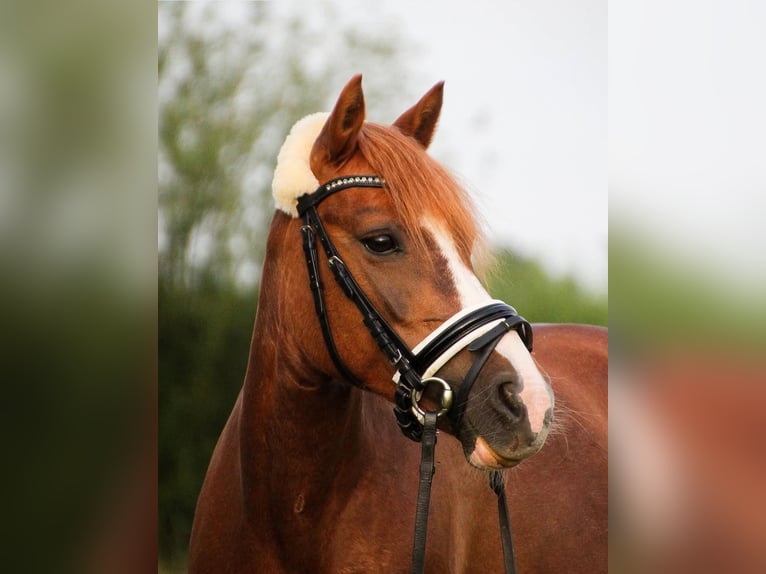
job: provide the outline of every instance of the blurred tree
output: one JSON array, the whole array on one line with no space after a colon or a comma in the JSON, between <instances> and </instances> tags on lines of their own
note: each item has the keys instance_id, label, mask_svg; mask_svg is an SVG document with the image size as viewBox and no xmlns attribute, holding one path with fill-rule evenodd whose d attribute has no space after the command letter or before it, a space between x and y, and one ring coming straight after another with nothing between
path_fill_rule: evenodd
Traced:
<instances>
[{"instance_id":1,"label":"blurred tree","mask_svg":"<svg viewBox=\"0 0 766 574\"><path fill-rule=\"evenodd\" d=\"M271 207L270 184L278 149L292 124L306 114L330 108L338 91L354 73L364 72L368 103L377 117L385 117L389 106L401 107L412 98L402 87L410 84L403 54L414 49L397 36L397 26L378 25L361 33L344 27L335 7L324 1L310 21L305 13L282 16L272 3L238 3L236 18L218 3L193 4L160 2L159 81L159 183L160 279L174 285L189 285L208 280L253 286L257 279ZM320 59L318 52L313 46L322 46Z\"/></svg>"},{"instance_id":2,"label":"blurred tree","mask_svg":"<svg viewBox=\"0 0 766 574\"><path fill-rule=\"evenodd\" d=\"M766 336L766 295L762 288L747 289L737 283L715 266L709 266L705 260L692 260L676 246L663 244L652 234L619 218L614 232L610 232L610 281L615 287L620 320L614 338L619 345L614 349L625 355L659 347L670 348L675 344L706 344L752 350L756 348L761 355Z\"/></svg>"}]
</instances>

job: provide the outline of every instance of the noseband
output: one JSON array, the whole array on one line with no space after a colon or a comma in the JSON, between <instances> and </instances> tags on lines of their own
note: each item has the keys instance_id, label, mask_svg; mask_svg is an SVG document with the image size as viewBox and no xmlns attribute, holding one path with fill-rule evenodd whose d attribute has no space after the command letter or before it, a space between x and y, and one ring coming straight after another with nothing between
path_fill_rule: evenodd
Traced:
<instances>
[{"instance_id":1,"label":"noseband","mask_svg":"<svg viewBox=\"0 0 766 574\"><path fill-rule=\"evenodd\" d=\"M333 179L298 199L297 209L304 222L301 229L310 285L324 340L334 365L343 377L361 389L365 386L343 362L334 341L323 297L324 286L320 278L317 238L323 249L334 277L347 297L352 300L360 312L365 325L384 354L396 369L393 379L396 386L394 412L398 425L405 436L422 444L421 473L413 557L413 573L422 572L424 567L426 525L431 482L434 471L434 455L437 419L444 414L450 416L455 429L459 428L470 389L500 339L511 330L516 330L527 349L532 350L532 330L530 324L510 306L500 301L494 301L459 311L435 330L412 350L404 342L378 311L360 287L346 266L323 226L317 207L327 197L342 190L354 187L384 188L384 180L371 174ZM493 471L489 483L497 495L506 572L515 572L509 520L505 500L502 472ZM457 392L457 400L453 399L454 391L446 381L433 375L459 352L466 348L478 355ZM424 391L431 384L442 386L440 410L426 411L418 404Z\"/></svg>"}]
</instances>

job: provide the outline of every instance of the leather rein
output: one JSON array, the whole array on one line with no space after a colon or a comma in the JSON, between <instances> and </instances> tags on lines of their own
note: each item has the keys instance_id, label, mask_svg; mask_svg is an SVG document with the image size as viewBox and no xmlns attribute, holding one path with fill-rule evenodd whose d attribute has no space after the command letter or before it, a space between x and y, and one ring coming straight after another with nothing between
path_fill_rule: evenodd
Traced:
<instances>
[{"instance_id":1,"label":"leather rein","mask_svg":"<svg viewBox=\"0 0 766 574\"><path fill-rule=\"evenodd\" d=\"M335 344L323 296L324 286L320 278L318 244L322 247L335 280L348 298L354 302L374 340L396 370L393 380L396 385L394 412L397 423L405 436L422 444L419 488L413 549L412 574L421 574L424 570L427 523L431 483L435 470L434 459L437 419L447 414L457 429L463 416L468 393L498 342L509 330L516 330L528 349L532 351L532 329L528 322L510 306L498 300L460 311L446 321L412 351L377 310L353 277L325 230L317 209L318 205L330 195L351 187L384 188L385 182L376 175L360 175L332 179L311 193L298 198L297 210L303 221L301 229L310 287L325 343L334 365L342 376L360 389L366 387L345 365ZM490 486L497 496L499 519L506 574L516 573L509 514L506 501L503 475L501 471L491 471ZM432 375L458 352L466 348L477 355L457 393L457 398L449 383ZM429 384L441 386L441 403L438 411L425 410L418 403Z\"/></svg>"}]
</instances>

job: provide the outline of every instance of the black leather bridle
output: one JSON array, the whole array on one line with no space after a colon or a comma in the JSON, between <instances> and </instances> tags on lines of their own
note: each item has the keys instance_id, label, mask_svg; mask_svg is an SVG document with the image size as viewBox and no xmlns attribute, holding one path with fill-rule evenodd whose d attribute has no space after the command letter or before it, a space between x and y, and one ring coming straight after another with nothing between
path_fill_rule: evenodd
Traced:
<instances>
[{"instance_id":1,"label":"black leather bridle","mask_svg":"<svg viewBox=\"0 0 766 574\"><path fill-rule=\"evenodd\" d=\"M532 351L532 329L528 322L510 306L500 301L493 301L458 313L446 321L413 350L403 341L378 311L354 279L324 228L317 207L328 196L351 187L384 188L385 182L377 175L359 175L339 178L326 182L313 192L298 198L297 209L304 222L301 230L310 286L325 342L333 363L343 377L356 386L364 389L364 385L344 364L335 344L323 296L324 286L320 278L317 239L322 246L335 279L347 297L355 303L372 337L396 370L394 378L396 385L394 413L398 424L405 436L422 444L420 483L416 522L412 572L419 573L424 569L425 539L431 480L434 472L434 454L437 418L445 414L451 417L456 430L459 426L470 389L500 339L510 330L516 330L528 349ZM435 376L424 376L429 370L433 371L465 347L478 354L459 389L456 402L453 390L447 382ZM515 572L512 542L502 473L494 470L490 475L490 485L497 495L506 572ZM431 383L442 386L440 410L436 411L425 410L418 404L423 392Z\"/></svg>"}]
</instances>

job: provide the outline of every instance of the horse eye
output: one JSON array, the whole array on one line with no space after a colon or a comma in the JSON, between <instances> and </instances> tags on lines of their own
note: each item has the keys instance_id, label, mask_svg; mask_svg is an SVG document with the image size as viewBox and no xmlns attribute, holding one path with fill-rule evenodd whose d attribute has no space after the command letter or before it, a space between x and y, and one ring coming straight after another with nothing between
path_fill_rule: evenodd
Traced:
<instances>
[{"instance_id":1,"label":"horse eye","mask_svg":"<svg viewBox=\"0 0 766 574\"><path fill-rule=\"evenodd\" d=\"M394 252L399 248L395 240L392 236L386 234L382 234L363 239L362 242L367 249L371 252L378 255L385 254L389 254Z\"/></svg>"}]
</instances>

